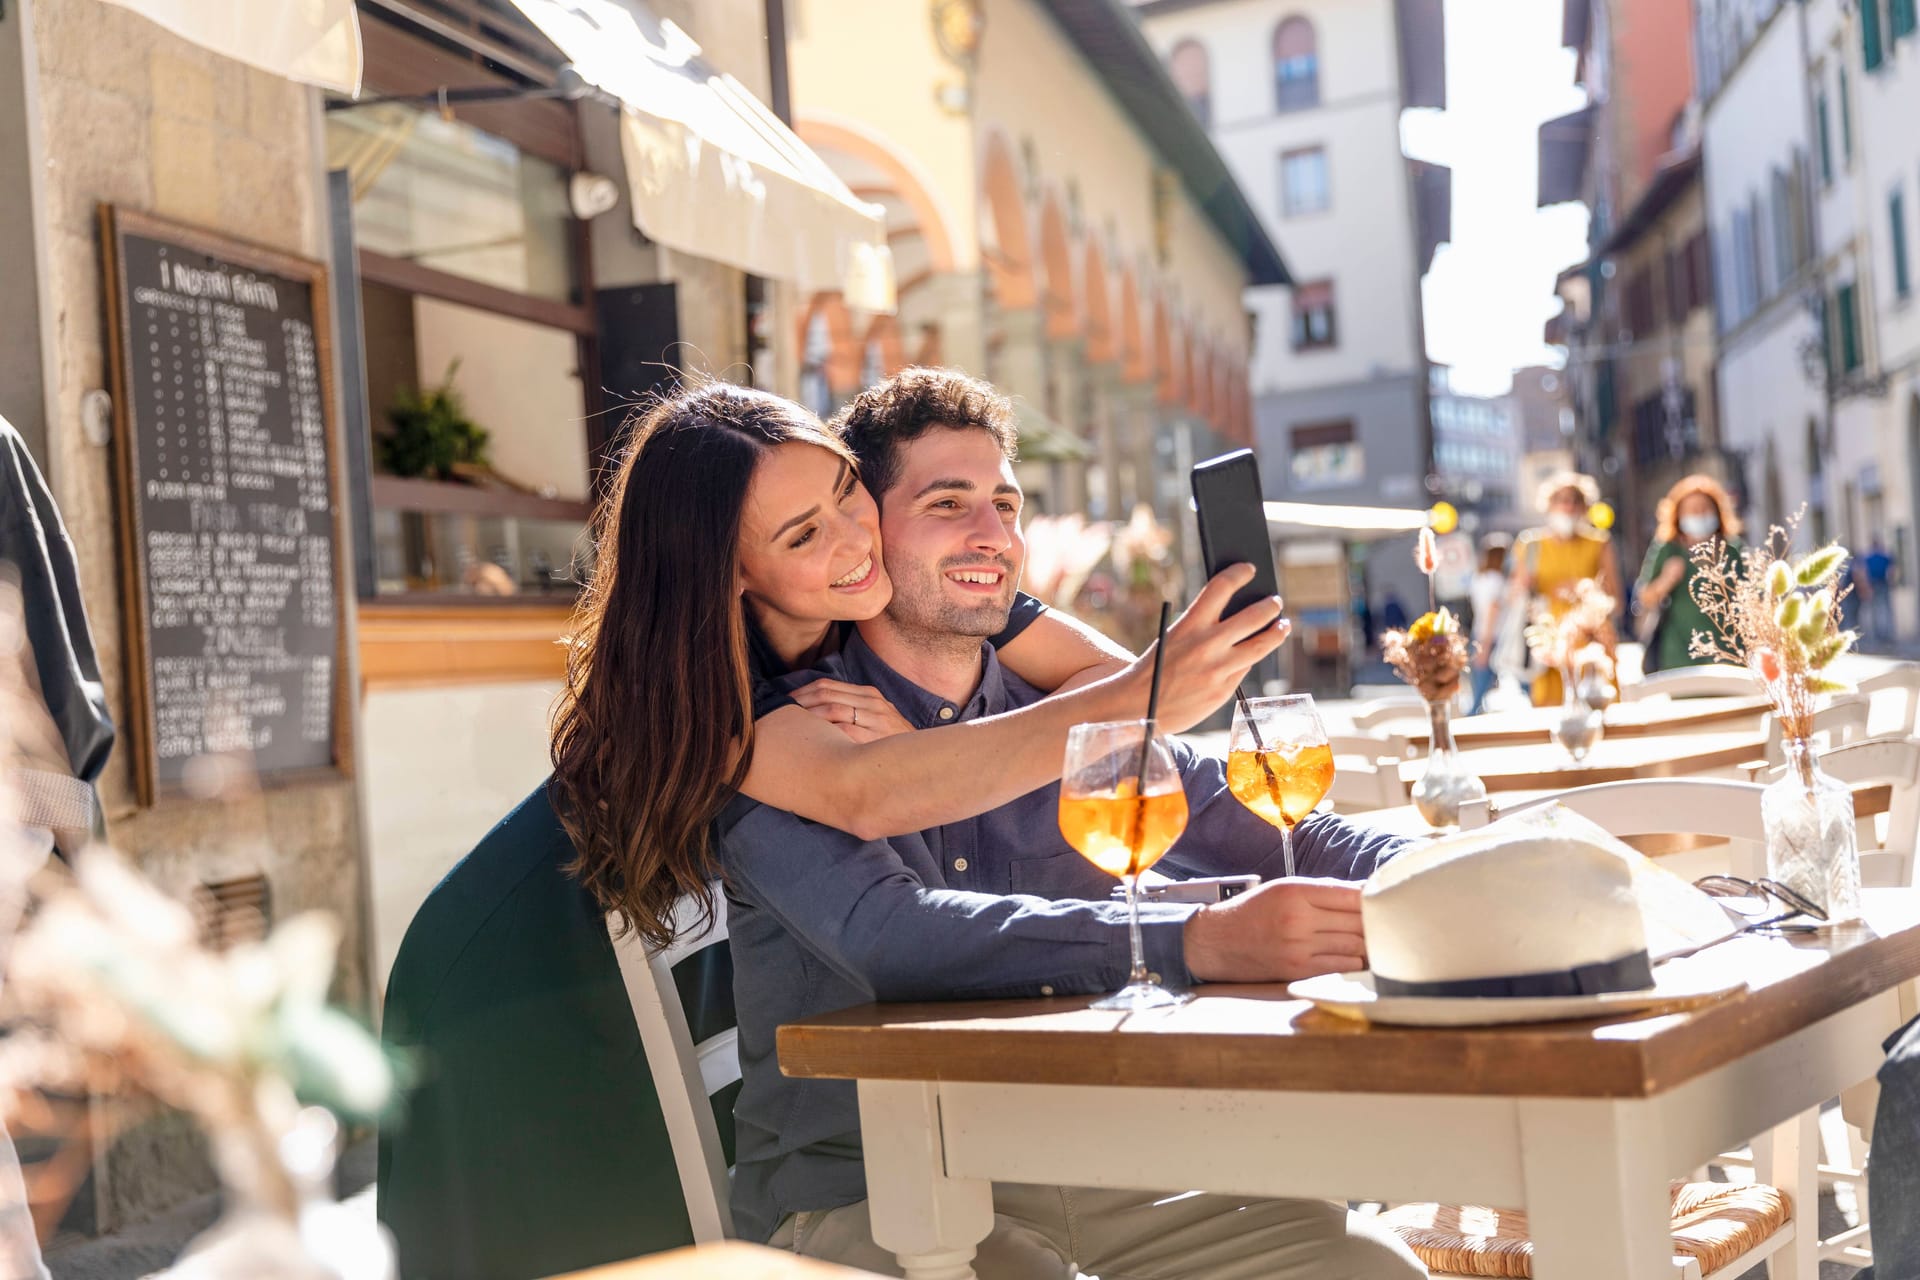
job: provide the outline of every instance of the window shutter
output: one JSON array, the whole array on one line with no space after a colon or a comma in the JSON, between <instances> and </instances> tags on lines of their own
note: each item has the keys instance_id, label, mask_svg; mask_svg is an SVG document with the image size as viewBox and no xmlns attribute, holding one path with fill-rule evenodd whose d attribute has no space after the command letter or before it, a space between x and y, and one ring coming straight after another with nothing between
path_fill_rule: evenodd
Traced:
<instances>
[{"instance_id":1,"label":"window shutter","mask_svg":"<svg viewBox=\"0 0 1920 1280\"><path fill-rule=\"evenodd\" d=\"M1860 9L1863 50L1863 65L1870 71L1878 68L1883 60L1881 21L1881 0L1861 0Z\"/></svg>"},{"instance_id":2,"label":"window shutter","mask_svg":"<svg viewBox=\"0 0 1920 1280\"><path fill-rule=\"evenodd\" d=\"M1916 28L1916 0L1890 0L1890 16L1891 38L1896 39L1913 33Z\"/></svg>"},{"instance_id":3,"label":"window shutter","mask_svg":"<svg viewBox=\"0 0 1920 1280\"><path fill-rule=\"evenodd\" d=\"M1908 297L1910 289L1903 193L1894 192L1889 199L1890 239L1895 295L1900 298Z\"/></svg>"}]
</instances>

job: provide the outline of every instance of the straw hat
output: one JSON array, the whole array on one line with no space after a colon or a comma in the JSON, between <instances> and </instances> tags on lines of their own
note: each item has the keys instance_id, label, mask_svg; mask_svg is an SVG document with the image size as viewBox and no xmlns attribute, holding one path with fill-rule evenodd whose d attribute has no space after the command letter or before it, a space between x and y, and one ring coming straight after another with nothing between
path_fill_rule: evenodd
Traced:
<instances>
[{"instance_id":1,"label":"straw hat","mask_svg":"<svg viewBox=\"0 0 1920 1280\"><path fill-rule=\"evenodd\" d=\"M1472 1025L1598 1017L1713 999L1745 985L1712 961L1656 963L1657 957L1689 951L1731 934L1738 924L1710 898L1645 859L1585 819L1555 806L1429 843L1400 855L1373 874L1362 892L1362 915L1372 967L1367 972L1327 975L1291 984L1290 993L1341 1015L1409 1025Z\"/></svg>"}]
</instances>

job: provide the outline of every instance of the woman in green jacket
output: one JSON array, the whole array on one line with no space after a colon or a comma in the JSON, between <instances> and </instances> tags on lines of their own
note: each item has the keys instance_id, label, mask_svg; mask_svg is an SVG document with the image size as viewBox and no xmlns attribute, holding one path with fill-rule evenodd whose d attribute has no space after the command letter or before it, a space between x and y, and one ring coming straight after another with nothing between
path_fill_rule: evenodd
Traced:
<instances>
[{"instance_id":1,"label":"woman in green jacket","mask_svg":"<svg viewBox=\"0 0 1920 1280\"><path fill-rule=\"evenodd\" d=\"M1736 561L1742 555L1741 524L1725 489L1709 475L1694 474L1677 481L1657 508L1657 529L1637 585L1636 609L1642 619L1654 618L1650 631L1643 633L1648 659L1647 672L1711 662L1710 658L1691 656L1690 643L1694 631L1709 632L1726 641L1693 598L1691 587L1696 572L1693 549L1716 538Z\"/></svg>"}]
</instances>

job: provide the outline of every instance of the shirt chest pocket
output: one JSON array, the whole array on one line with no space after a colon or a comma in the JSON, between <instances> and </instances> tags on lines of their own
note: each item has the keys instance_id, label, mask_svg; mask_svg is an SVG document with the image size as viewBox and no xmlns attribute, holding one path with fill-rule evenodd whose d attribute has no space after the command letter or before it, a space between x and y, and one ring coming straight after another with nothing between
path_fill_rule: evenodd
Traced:
<instances>
[{"instance_id":1,"label":"shirt chest pocket","mask_svg":"<svg viewBox=\"0 0 1920 1280\"><path fill-rule=\"evenodd\" d=\"M1117 882L1100 871L1075 852L1066 851L1048 856L1013 859L1009 864L1010 893L1058 899L1106 900Z\"/></svg>"}]
</instances>

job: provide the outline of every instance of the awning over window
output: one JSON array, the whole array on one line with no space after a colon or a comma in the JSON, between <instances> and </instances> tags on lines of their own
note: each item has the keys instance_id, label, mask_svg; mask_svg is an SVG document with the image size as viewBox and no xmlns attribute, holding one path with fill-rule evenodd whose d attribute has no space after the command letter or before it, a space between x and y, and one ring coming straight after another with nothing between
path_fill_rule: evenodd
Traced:
<instances>
[{"instance_id":1,"label":"awning over window","mask_svg":"<svg viewBox=\"0 0 1920 1280\"><path fill-rule=\"evenodd\" d=\"M1267 501L1264 506L1270 534L1277 537L1303 537L1322 536L1350 542L1381 540L1412 533L1428 525L1427 511L1414 509Z\"/></svg>"},{"instance_id":2,"label":"awning over window","mask_svg":"<svg viewBox=\"0 0 1920 1280\"><path fill-rule=\"evenodd\" d=\"M1584 181L1595 118L1595 109L1591 104L1574 112L1542 123L1538 130L1539 148L1537 206L1542 207L1582 199Z\"/></svg>"},{"instance_id":3,"label":"awning over window","mask_svg":"<svg viewBox=\"0 0 1920 1280\"><path fill-rule=\"evenodd\" d=\"M359 92L362 70L362 47L353 0L125 0L107 0L142 15L183 38L225 56L275 74L353 96Z\"/></svg>"},{"instance_id":4,"label":"awning over window","mask_svg":"<svg viewBox=\"0 0 1920 1280\"><path fill-rule=\"evenodd\" d=\"M736 80L703 60L699 46L673 23L656 18L640 0L512 0L568 58L583 79L622 102L622 142L635 226L663 245L765 276L788 280L809 291L841 291L849 307L871 311L894 310L894 283L882 208L860 201L818 156Z\"/></svg>"}]
</instances>

